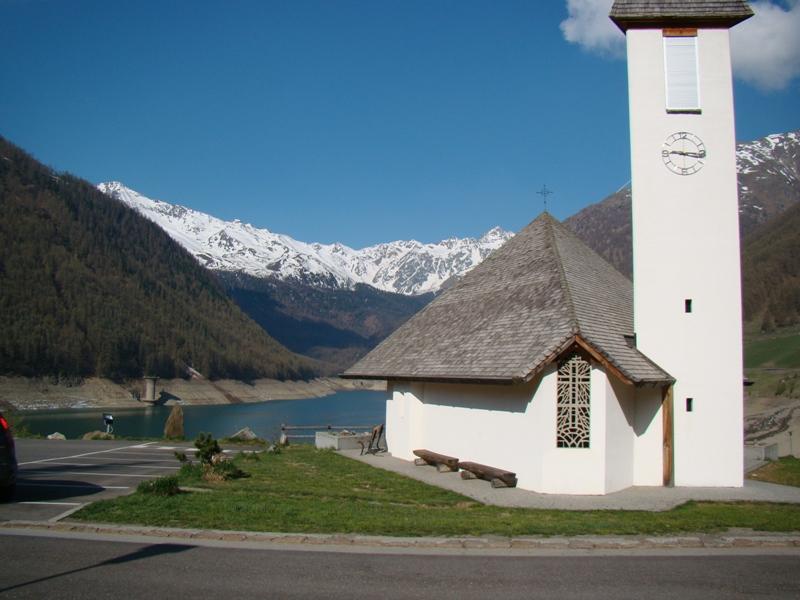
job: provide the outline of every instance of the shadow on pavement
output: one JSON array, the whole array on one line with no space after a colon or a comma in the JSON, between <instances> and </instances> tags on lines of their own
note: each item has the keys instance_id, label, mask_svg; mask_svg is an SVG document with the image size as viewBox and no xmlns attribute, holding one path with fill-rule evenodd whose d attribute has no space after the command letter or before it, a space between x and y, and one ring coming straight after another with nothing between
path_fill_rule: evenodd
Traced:
<instances>
[{"instance_id":1,"label":"shadow on pavement","mask_svg":"<svg viewBox=\"0 0 800 600\"><path fill-rule=\"evenodd\" d=\"M0 593L6 592L27 586L89 570L111 565L127 563L133 561L146 559L166 554L178 553L193 548L193 546L177 544L153 544L140 549L133 552L92 565L55 574L0 589Z\"/></svg>"},{"instance_id":2,"label":"shadow on pavement","mask_svg":"<svg viewBox=\"0 0 800 600\"><path fill-rule=\"evenodd\" d=\"M19 479L17 483L16 492L11 502L42 502L85 497L103 492L105 488L85 481L62 479L32 480L28 479Z\"/></svg>"}]
</instances>

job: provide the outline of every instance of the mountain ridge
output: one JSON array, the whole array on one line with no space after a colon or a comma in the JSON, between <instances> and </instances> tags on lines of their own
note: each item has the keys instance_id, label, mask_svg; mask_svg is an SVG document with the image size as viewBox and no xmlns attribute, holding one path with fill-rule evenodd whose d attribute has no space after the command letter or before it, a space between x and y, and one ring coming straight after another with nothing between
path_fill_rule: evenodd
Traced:
<instances>
[{"instance_id":1,"label":"mountain ridge","mask_svg":"<svg viewBox=\"0 0 800 600\"><path fill-rule=\"evenodd\" d=\"M379 244L357 250L340 243L326 244L304 242L235 220L226 221L183 206L148 198L117 181L97 185L101 191L133 208L161 226L204 266L218 272L239 272L257 278L277 279L319 288L354 290L361 283L383 291L411 295L438 292L446 283L462 276L514 234L495 226L479 238L449 238L436 243L424 244L414 240L401 240ZM737 144L736 154L739 192L740 229L743 237L796 203L800 197L800 131L791 131ZM604 199L563 220L569 227L624 274L632 276L630 208L631 189L629 183Z\"/></svg>"},{"instance_id":2,"label":"mountain ridge","mask_svg":"<svg viewBox=\"0 0 800 600\"><path fill-rule=\"evenodd\" d=\"M479 238L449 238L436 243L422 243L415 240L400 240L371 246L357 250L340 243L326 244L301 242L290 237L235 220L226 221L187 207L149 198L116 181L98 184L98 189L135 210L160 226L193 255L205 267L214 271L237 272L260 278L275 278L330 289L354 289L357 284L366 284L383 291L413 295L435 292L451 277L461 275L478 264L490 253L513 235L496 226Z\"/></svg>"}]
</instances>

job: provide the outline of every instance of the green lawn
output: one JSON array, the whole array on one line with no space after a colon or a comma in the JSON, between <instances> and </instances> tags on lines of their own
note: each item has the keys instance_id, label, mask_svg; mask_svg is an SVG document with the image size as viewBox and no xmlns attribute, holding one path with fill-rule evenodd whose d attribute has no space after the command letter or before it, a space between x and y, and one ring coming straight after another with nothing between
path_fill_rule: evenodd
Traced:
<instances>
[{"instance_id":1,"label":"green lawn","mask_svg":"<svg viewBox=\"0 0 800 600\"><path fill-rule=\"evenodd\" d=\"M800 487L800 459L788 456L775 461L770 462L749 474L748 477L755 480Z\"/></svg>"},{"instance_id":2,"label":"green lawn","mask_svg":"<svg viewBox=\"0 0 800 600\"><path fill-rule=\"evenodd\" d=\"M800 328L795 326L781 329L769 334L749 331L745 334L744 345L745 375L755 383L748 390L748 396L756 397L782 396L788 398L800 398Z\"/></svg>"},{"instance_id":3,"label":"green lawn","mask_svg":"<svg viewBox=\"0 0 800 600\"><path fill-rule=\"evenodd\" d=\"M374 534L400 536L504 535L663 534L716 531L736 527L768 531L800 531L800 506L750 503L689 503L668 512L622 511L569 511L513 509L482 505L468 498L345 458L329 451L320 451L308 446L294 446L277 455L263 455L257 460L238 457L235 462L250 477L223 482L207 483L188 473L181 474L181 485L206 488L211 492L189 492L167 497L137 492L131 495L94 503L71 516L77 520L173 527L260 531Z\"/></svg>"},{"instance_id":4,"label":"green lawn","mask_svg":"<svg viewBox=\"0 0 800 600\"><path fill-rule=\"evenodd\" d=\"M793 369L800 368L800 331L794 326L771 334L753 334L745 336L744 351L745 368L760 368L767 367Z\"/></svg>"}]
</instances>

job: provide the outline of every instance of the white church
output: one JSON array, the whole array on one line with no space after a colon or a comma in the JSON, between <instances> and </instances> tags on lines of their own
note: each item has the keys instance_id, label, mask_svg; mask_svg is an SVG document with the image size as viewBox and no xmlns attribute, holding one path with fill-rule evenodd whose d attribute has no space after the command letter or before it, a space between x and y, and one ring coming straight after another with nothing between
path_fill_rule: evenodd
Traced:
<instances>
[{"instance_id":1,"label":"white church","mask_svg":"<svg viewBox=\"0 0 800 600\"><path fill-rule=\"evenodd\" d=\"M392 456L413 461L413 450L422 449L514 472L520 488L550 494L605 494L633 486L743 486L743 384L737 184L729 29L754 14L744 0L616 0L609 16L627 37L632 168L633 282L627 279L546 212L406 323L343 375L350 378L387 379L386 438Z\"/></svg>"}]
</instances>

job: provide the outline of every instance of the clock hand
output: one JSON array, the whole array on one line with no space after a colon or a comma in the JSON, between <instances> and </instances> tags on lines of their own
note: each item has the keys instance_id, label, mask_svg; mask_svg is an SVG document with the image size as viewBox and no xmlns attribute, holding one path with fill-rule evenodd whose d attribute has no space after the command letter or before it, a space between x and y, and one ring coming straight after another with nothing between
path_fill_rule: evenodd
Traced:
<instances>
[{"instance_id":1,"label":"clock hand","mask_svg":"<svg viewBox=\"0 0 800 600\"><path fill-rule=\"evenodd\" d=\"M670 154L674 154L688 157L701 159L706 157L706 151L696 152L691 152L672 150L674 151L670 151Z\"/></svg>"}]
</instances>

